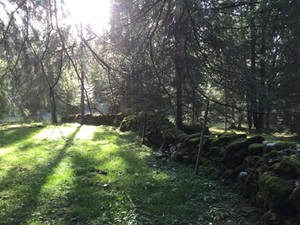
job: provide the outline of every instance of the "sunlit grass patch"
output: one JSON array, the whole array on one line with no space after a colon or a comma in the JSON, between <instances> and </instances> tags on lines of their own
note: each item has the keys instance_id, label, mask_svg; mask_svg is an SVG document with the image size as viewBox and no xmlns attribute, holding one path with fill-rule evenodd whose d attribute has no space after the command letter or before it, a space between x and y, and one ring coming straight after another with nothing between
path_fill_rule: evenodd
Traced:
<instances>
[{"instance_id":1,"label":"sunlit grass patch","mask_svg":"<svg viewBox=\"0 0 300 225\"><path fill-rule=\"evenodd\" d=\"M6 133L9 129L0 129L0 136L7 136L6 140L0 140L0 151L4 152L0 157L0 224L24 224L28 225L39 224L57 224L61 225L82 224L92 225L99 224L181 224L207 224L212 221L218 212L211 210L211 206L218 207L228 201L238 205L238 196L231 193L227 193L224 187L206 178L194 176L192 168L172 163L165 164L152 158L150 149L141 145L138 137L132 132L120 132L114 128L102 126L98 127L74 124L67 124L62 126L28 127L13 127L14 131ZM236 224L241 224L241 218L235 214L232 216L225 205L221 210L229 215L217 224L227 224L227 219L232 221Z\"/></svg>"}]
</instances>

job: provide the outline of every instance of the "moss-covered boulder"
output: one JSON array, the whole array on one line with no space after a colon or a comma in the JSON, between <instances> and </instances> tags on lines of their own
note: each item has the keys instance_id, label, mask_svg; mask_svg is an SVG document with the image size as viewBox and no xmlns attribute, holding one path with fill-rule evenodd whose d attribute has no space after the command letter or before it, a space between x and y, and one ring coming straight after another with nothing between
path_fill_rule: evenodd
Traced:
<instances>
[{"instance_id":1,"label":"moss-covered boulder","mask_svg":"<svg viewBox=\"0 0 300 225\"><path fill-rule=\"evenodd\" d=\"M259 156L263 155L263 153L265 146L264 144L256 143L252 143L254 144L250 144L248 147L248 151L249 155L259 155Z\"/></svg>"},{"instance_id":2,"label":"moss-covered boulder","mask_svg":"<svg viewBox=\"0 0 300 225\"><path fill-rule=\"evenodd\" d=\"M244 159L248 154L247 150L248 146L247 143L246 138L242 137L237 139L236 139L231 142L227 145L226 145L222 161L223 163L226 167L231 169L241 165Z\"/></svg>"},{"instance_id":3,"label":"moss-covered boulder","mask_svg":"<svg viewBox=\"0 0 300 225\"><path fill-rule=\"evenodd\" d=\"M211 141L211 146L225 146L231 142L237 139L244 138L246 138L246 135L244 134L237 134L233 132L226 132L224 133L223 133L219 135L215 139Z\"/></svg>"},{"instance_id":4,"label":"moss-covered boulder","mask_svg":"<svg viewBox=\"0 0 300 225\"><path fill-rule=\"evenodd\" d=\"M280 225L282 224L281 221L280 217L274 212L270 210L268 211L262 216L262 220L264 225Z\"/></svg>"},{"instance_id":5,"label":"moss-covered boulder","mask_svg":"<svg viewBox=\"0 0 300 225\"><path fill-rule=\"evenodd\" d=\"M201 133L203 125L200 123L192 123L190 124L183 124L182 129L183 132L187 134L190 134ZM208 127L205 127L204 133L205 135L209 135L210 133Z\"/></svg>"},{"instance_id":6,"label":"moss-covered boulder","mask_svg":"<svg viewBox=\"0 0 300 225\"><path fill-rule=\"evenodd\" d=\"M260 136L261 135L257 135L252 137L251 137L247 139L248 144L250 145L256 143L256 144L263 143L264 139L265 141L264 137Z\"/></svg>"},{"instance_id":7,"label":"moss-covered boulder","mask_svg":"<svg viewBox=\"0 0 300 225\"><path fill-rule=\"evenodd\" d=\"M297 211L298 218L300 221L300 186L297 186L292 192L292 194L290 196L290 200L293 204Z\"/></svg>"},{"instance_id":8,"label":"moss-covered boulder","mask_svg":"<svg viewBox=\"0 0 300 225\"><path fill-rule=\"evenodd\" d=\"M247 170L248 169L253 169L259 167L263 162L262 157L255 155L253 156L248 156L244 159L243 163L243 167Z\"/></svg>"},{"instance_id":9,"label":"moss-covered boulder","mask_svg":"<svg viewBox=\"0 0 300 225\"><path fill-rule=\"evenodd\" d=\"M137 120L139 118L135 115L130 115L124 118L123 119L120 124L120 131L122 131L123 132L132 130L133 131L137 131Z\"/></svg>"},{"instance_id":10,"label":"moss-covered boulder","mask_svg":"<svg viewBox=\"0 0 300 225\"><path fill-rule=\"evenodd\" d=\"M278 163L274 166L274 170L276 174L288 177L295 178L295 179L299 177L300 177L300 162L296 157L292 155L293 156L284 156L279 163Z\"/></svg>"},{"instance_id":11,"label":"moss-covered boulder","mask_svg":"<svg viewBox=\"0 0 300 225\"><path fill-rule=\"evenodd\" d=\"M281 155L278 151L274 150L272 151L271 151L267 153L263 154L263 159L265 164L269 166L270 166L280 161L281 159Z\"/></svg>"},{"instance_id":12,"label":"moss-covered boulder","mask_svg":"<svg viewBox=\"0 0 300 225\"><path fill-rule=\"evenodd\" d=\"M219 163L225 151L225 148L221 147L211 147L207 149L209 150L205 152L205 156L216 163Z\"/></svg>"},{"instance_id":13,"label":"moss-covered boulder","mask_svg":"<svg viewBox=\"0 0 300 225\"><path fill-rule=\"evenodd\" d=\"M291 208L290 202L289 201L289 197L292 192L294 188L294 183L293 181L267 173L264 173L259 179L259 191L257 195L257 198L258 202L263 204L263 205L266 209L270 209L276 212L281 212L281 213L285 212Z\"/></svg>"},{"instance_id":14,"label":"moss-covered boulder","mask_svg":"<svg viewBox=\"0 0 300 225\"><path fill-rule=\"evenodd\" d=\"M239 176L239 185L241 189L242 194L246 197L250 198L250 199L254 204L256 201L256 195L259 189L258 180L259 175L258 174L255 170L248 170L247 175L242 180Z\"/></svg>"},{"instance_id":15,"label":"moss-covered boulder","mask_svg":"<svg viewBox=\"0 0 300 225\"><path fill-rule=\"evenodd\" d=\"M273 149L277 150L280 151L278 150L291 149L296 149L296 143L294 142L278 142L280 143L275 143L273 147Z\"/></svg>"}]
</instances>

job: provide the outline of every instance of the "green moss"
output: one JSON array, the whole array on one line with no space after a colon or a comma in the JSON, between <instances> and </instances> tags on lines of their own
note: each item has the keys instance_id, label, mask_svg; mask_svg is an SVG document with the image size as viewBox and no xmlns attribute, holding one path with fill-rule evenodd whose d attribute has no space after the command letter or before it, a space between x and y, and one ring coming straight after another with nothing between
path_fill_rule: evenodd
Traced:
<instances>
[{"instance_id":1,"label":"green moss","mask_svg":"<svg viewBox=\"0 0 300 225\"><path fill-rule=\"evenodd\" d=\"M275 171L277 174L286 176L294 178L298 178L300 175L300 164L299 160L295 157L293 156L286 157L288 156L286 156L281 159L281 160L275 167Z\"/></svg>"},{"instance_id":2,"label":"green moss","mask_svg":"<svg viewBox=\"0 0 300 225\"><path fill-rule=\"evenodd\" d=\"M259 135L255 135L257 136L249 137L247 140L247 141L249 144L260 143L261 143L265 140L264 137L263 137Z\"/></svg>"},{"instance_id":3,"label":"green moss","mask_svg":"<svg viewBox=\"0 0 300 225\"><path fill-rule=\"evenodd\" d=\"M269 161L271 161L280 157L281 157L280 153L277 151L273 150L273 151L263 154L263 159L265 163L272 163Z\"/></svg>"},{"instance_id":4,"label":"green moss","mask_svg":"<svg viewBox=\"0 0 300 225\"><path fill-rule=\"evenodd\" d=\"M263 153L263 149L264 151L265 146L264 144L254 143L252 145L251 143L248 147L248 151L250 155L262 155Z\"/></svg>"},{"instance_id":5,"label":"green moss","mask_svg":"<svg viewBox=\"0 0 300 225\"><path fill-rule=\"evenodd\" d=\"M190 134L201 133L203 125L198 123L199 124L195 123L192 123L194 124L183 124L182 131L186 133L186 134ZM209 134L209 130L206 126L205 129L204 133L207 135Z\"/></svg>"},{"instance_id":6,"label":"green moss","mask_svg":"<svg viewBox=\"0 0 300 225\"><path fill-rule=\"evenodd\" d=\"M237 139L242 138L246 138L246 135L242 134L237 134L233 132L225 132L225 133L218 135L219 136L215 139L211 141L211 146L225 146L229 143Z\"/></svg>"},{"instance_id":7,"label":"green moss","mask_svg":"<svg viewBox=\"0 0 300 225\"><path fill-rule=\"evenodd\" d=\"M298 214L298 218L300 219L300 186L299 186L295 188L290 196L290 199L291 201L294 205L296 209Z\"/></svg>"},{"instance_id":8,"label":"green moss","mask_svg":"<svg viewBox=\"0 0 300 225\"><path fill-rule=\"evenodd\" d=\"M288 198L292 191L294 187L294 185L293 181L282 178L265 173L260 177L259 182L259 191L261 195L263 202L265 208L274 210L275 211L285 210L289 205L289 203Z\"/></svg>"},{"instance_id":9,"label":"green moss","mask_svg":"<svg viewBox=\"0 0 300 225\"><path fill-rule=\"evenodd\" d=\"M245 158L243 164L245 168L255 168L260 165L257 163L261 161L261 157L259 156L249 156Z\"/></svg>"},{"instance_id":10,"label":"green moss","mask_svg":"<svg viewBox=\"0 0 300 225\"><path fill-rule=\"evenodd\" d=\"M278 215L274 212L270 210L271 211L266 212L262 217L263 224L266 225L280 225L281 223L281 221Z\"/></svg>"},{"instance_id":11,"label":"green moss","mask_svg":"<svg viewBox=\"0 0 300 225\"><path fill-rule=\"evenodd\" d=\"M296 147L296 143L294 142L279 142L275 144L273 148L276 150L282 150L292 148L290 149L295 149Z\"/></svg>"}]
</instances>

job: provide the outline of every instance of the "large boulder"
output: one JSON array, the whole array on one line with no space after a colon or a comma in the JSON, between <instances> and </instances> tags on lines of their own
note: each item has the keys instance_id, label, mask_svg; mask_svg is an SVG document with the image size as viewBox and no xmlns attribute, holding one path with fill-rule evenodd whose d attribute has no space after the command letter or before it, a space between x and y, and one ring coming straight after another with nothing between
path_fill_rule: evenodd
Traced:
<instances>
[{"instance_id":1,"label":"large boulder","mask_svg":"<svg viewBox=\"0 0 300 225\"><path fill-rule=\"evenodd\" d=\"M257 199L258 203L262 203L265 208L273 210L273 211L283 213L288 211L291 207L289 199L289 197L292 192L294 188L294 181L290 180L270 174L266 172L261 176L259 178L259 191L257 194Z\"/></svg>"},{"instance_id":2,"label":"large boulder","mask_svg":"<svg viewBox=\"0 0 300 225\"><path fill-rule=\"evenodd\" d=\"M279 163L277 163L274 167L274 171L279 175L280 175L297 179L299 176L300 178L300 161L293 155L289 156L284 156Z\"/></svg>"},{"instance_id":3,"label":"large boulder","mask_svg":"<svg viewBox=\"0 0 300 225\"><path fill-rule=\"evenodd\" d=\"M183 124L182 128L181 130L187 134L190 134L201 133L203 125L204 124L198 123L194 123L190 124ZM210 133L208 127L205 127L204 133L205 135L209 135Z\"/></svg>"},{"instance_id":4,"label":"large boulder","mask_svg":"<svg viewBox=\"0 0 300 225\"><path fill-rule=\"evenodd\" d=\"M294 142L277 142L279 143L274 143L274 145L270 147L272 147L272 149L280 151L280 150L289 149L296 149L296 143Z\"/></svg>"},{"instance_id":5,"label":"large boulder","mask_svg":"<svg viewBox=\"0 0 300 225\"><path fill-rule=\"evenodd\" d=\"M279 154L281 153L275 150L274 150L272 151L271 151L267 153L263 154L263 158L264 162L266 165L271 166L276 163L280 161L282 156L283 155Z\"/></svg>"},{"instance_id":6,"label":"large boulder","mask_svg":"<svg viewBox=\"0 0 300 225\"><path fill-rule=\"evenodd\" d=\"M268 211L262 216L262 220L264 225L281 225L282 223L280 217L274 212L270 210Z\"/></svg>"},{"instance_id":7,"label":"large boulder","mask_svg":"<svg viewBox=\"0 0 300 225\"><path fill-rule=\"evenodd\" d=\"M256 144L263 143L264 139L265 141L264 137L260 136L261 135L257 135L252 137L251 137L247 139L248 144L250 145L256 143Z\"/></svg>"},{"instance_id":8,"label":"large boulder","mask_svg":"<svg viewBox=\"0 0 300 225\"><path fill-rule=\"evenodd\" d=\"M291 196L290 194L290 199L291 201L294 205L297 211L298 218L300 221L300 186L297 186L292 192ZM299 181L298 182L299 184Z\"/></svg>"},{"instance_id":9,"label":"large boulder","mask_svg":"<svg viewBox=\"0 0 300 225\"><path fill-rule=\"evenodd\" d=\"M242 164L243 161L246 156L247 156L248 152L247 153L248 144L246 138L242 137L239 138L232 141L228 144L226 145L222 161L224 165L228 168L232 169Z\"/></svg>"},{"instance_id":10,"label":"large boulder","mask_svg":"<svg viewBox=\"0 0 300 225\"><path fill-rule=\"evenodd\" d=\"M211 146L225 146L229 144L231 142L237 139L244 138L246 138L246 135L244 134L237 134L233 132L226 132L224 133L223 133L219 135L218 136L218 137L211 141Z\"/></svg>"},{"instance_id":11,"label":"large boulder","mask_svg":"<svg viewBox=\"0 0 300 225\"><path fill-rule=\"evenodd\" d=\"M120 131L122 131L123 132L132 130L133 131L137 131L137 116L135 115L130 115L124 118L123 119L120 124Z\"/></svg>"},{"instance_id":12,"label":"large boulder","mask_svg":"<svg viewBox=\"0 0 300 225\"><path fill-rule=\"evenodd\" d=\"M248 146L248 151L249 155L259 155L259 156L263 155L263 153L265 146L264 144L257 143L253 143Z\"/></svg>"}]
</instances>

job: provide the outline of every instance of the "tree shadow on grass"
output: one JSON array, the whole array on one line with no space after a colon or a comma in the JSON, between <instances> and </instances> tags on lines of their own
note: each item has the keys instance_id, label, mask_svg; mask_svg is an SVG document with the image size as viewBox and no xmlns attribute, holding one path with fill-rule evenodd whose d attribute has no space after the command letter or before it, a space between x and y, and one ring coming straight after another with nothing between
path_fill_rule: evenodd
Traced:
<instances>
[{"instance_id":1,"label":"tree shadow on grass","mask_svg":"<svg viewBox=\"0 0 300 225\"><path fill-rule=\"evenodd\" d=\"M208 178L193 175L193 168L175 163L164 164L163 162L154 160L150 155L146 156L137 148L130 143L134 138L130 133L116 134L116 138L111 138L115 134L111 133L108 136L114 145L118 146L117 150L111 151L103 157L99 157L93 158L82 155L77 155L74 164L78 165L82 162L84 162L82 166L93 166L105 169L110 163L114 164L115 161L121 161L122 165L114 168L109 168L107 172L112 175L109 182L109 188L105 191L113 196L109 201L105 199L105 193L101 195L101 192L92 194L94 200L99 199L106 202L99 213L105 212L106 221L102 218L97 218L105 224L126 224L126 219L130 218L134 218L134 224L154 224L158 225L169 224L207 224L214 221L214 224L245 224L245 219L240 218L238 214L241 198L217 182L213 181ZM104 176L98 175L100 185L107 181ZM96 219L96 214L89 214L90 217ZM90 191L87 188L85 194L89 195ZM74 197L79 192L75 188ZM125 214L120 214L121 210L125 210ZM96 203L91 207L97 209ZM76 204L80 205L82 199ZM113 197L118 195L117 200Z\"/></svg>"},{"instance_id":2,"label":"tree shadow on grass","mask_svg":"<svg viewBox=\"0 0 300 225\"><path fill-rule=\"evenodd\" d=\"M4 214L6 218L0 218L1 224L11 224L13 225L26 223L30 218L37 206L39 201L38 196L41 192L41 188L46 182L47 177L52 174L54 170L58 165L64 158L67 150L72 144L76 135L79 131L81 127L77 127L73 134L67 139L64 145L61 149L57 150L57 154L47 162L42 163L37 165L34 169L28 171L25 169L20 167L16 167L9 170L4 178L0 182L0 191L9 191L6 189L13 189L12 191L14 194L13 198L17 198L16 200L12 199L12 201L7 207Z\"/></svg>"},{"instance_id":3,"label":"tree shadow on grass","mask_svg":"<svg viewBox=\"0 0 300 225\"><path fill-rule=\"evenodd\" d=\"M41 127L33 126L35 127L26 127L16 128L12 128L1 130L0 131L0 140L1 140L0 144L0 148L12 145L23 140L28 139L32 137L43 129L45 128Z\"/></svg>"}]
</instances>

